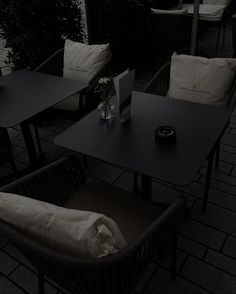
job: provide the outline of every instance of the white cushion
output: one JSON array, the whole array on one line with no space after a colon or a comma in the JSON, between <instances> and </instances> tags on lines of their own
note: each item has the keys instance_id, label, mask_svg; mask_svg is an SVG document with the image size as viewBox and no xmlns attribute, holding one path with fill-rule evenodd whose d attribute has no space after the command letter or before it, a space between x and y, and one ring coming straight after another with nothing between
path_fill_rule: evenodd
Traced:
<instances>
[{"instance_id":1,"label":"white cushion","mask_svg":"<svg viewBox=\"0 0 236 294\"><path fill-rule=\"evenodd\" d=\"M95 45L89 45L81 43L70 41L72 40L65 40L64 57L64 63L63 76L66 78L79 80L88 84L104 66L110 59L111 55L109 44Z\"/></svg>"},{"instance_id":2,"label":"white cushion","mask_svg":"<svg viewBox=\"0 0 236 294\"><path fill-rule=\"evenodd\" d=\"M63 77L71 79L79 80L86 83L90 83L92 80L101 70L109 61L111 57L111 53L109 44L95 45L89 45L82 43L74 42L70 40L66 40L64 50L64 60ZM71 111L77 111L79 107L80 94L75 94L54 106L54 108L66 110Z\"/></svg>"},{"instance_id":3,"label":"white cushion","mask_svg":"<svg viewBox=\"0 0 236 294\"><path fill-rule=\"evenodd\" d=\"M225 9L226 7L226 5L224 5L200 4L199 9L199 19L203 20L212 21L217 21L221 20L222 17ZM193 14L194 12L194 5L192 4L183 4L183 9L187 9L189 14Z\"/></svg>"},{"instance_id":4,"label":"white cushion","mask_svg":"<svg viewBox=\"0 0 236 294\"><path fill-rule=\"evenodd\" d=\"M234 78L236 69L236 59L225 58L217 58L209 59L202 57L174 54L172 57L170 75L170 82L168 96L173 98L195 102L217 106L226 106L230 87Z\"/></svg>"},{"instance_id":5,"label":"white cushion","mask_svg":"<svg viewBox=\"0 0 236 294\"><path fill-rule=\"evenodd\" d=\"M227 5L225 6L229 5L232 0L203 0L202 4L203 3L204 4L219 5Z\"/></svg>"},{"instance_id":6,"label":"white cushion","mask_svg":"<svg viewBox=\"0 0 236 294\"><path fill-rule=\"evenodd\" d=\"M0 192L0 218L20 230L28 237L35 240L44 245L65 254L90 258L101 257L118 252L126 246L126 242L117 225L112 219L100 214L86 211L82 211L61 207L26 197L14 194Z\"/></svg>"},{"instance_id":7,"label":"white cushion","mask_svg":"<svg viewBox=\"0 0 236 294\"><path fill-rule=\"evenodd\" d=\"M206 12L203 14L200 13L200 17L199 18L200 20L215 21L220 21L222 18L224 11L226 7L226 5L202 5L200 6L205 6L206 10ZM209 12L210 13L207 13L207 9ZM212 14L210 11L212 10Z\"/></svg>"},{"instance_id":8,"label":"white cushion","mask_svg":"<svg viewBox=\"0 0 236 294\"><path fill-rule=\"evenodd\" d=\"M225 9L231 2L233 0L203 0L203 4L210 5L214 5L214 6L218 5L218 6L222 5L223 7L217 11L218 12L213 15L203 15L199 18L202 20L214 21L218 21L221 20L222 17Z\"/></svg>"},{"instance_id":9,"label":"white cushion","mask_svg":"<svg viewBox=\"0 0 236 294\"><path fill-rule=\"evenodd\" d=\"M153 14L175 14L179 15L179 14L183 15L181 14L186 14L188 13L187 9L183 9L171 10L163 10L151 8L152 15Z\"/></svg>"}]
</instances>

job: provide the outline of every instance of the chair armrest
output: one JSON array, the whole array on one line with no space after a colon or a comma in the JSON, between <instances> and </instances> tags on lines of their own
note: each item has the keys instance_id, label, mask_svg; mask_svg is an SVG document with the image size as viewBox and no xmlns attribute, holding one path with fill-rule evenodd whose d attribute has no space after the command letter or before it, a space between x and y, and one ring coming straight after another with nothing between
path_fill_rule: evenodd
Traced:
<instances>
[{"instance_id":1,"label":"chair armrest","mask_svg":"<svg viewBox=\"0 0 236 294\"><path fill-rule=\"evenodd\" d=\"M163 239L166 234L175 232L178 224L178 219L184 209L186 201L185 197L182 197L177 200L158 217L153 223L140 237L135 244L127 247L116 255L116 260L111 262L110 264L109 273L115 272L115 274L120 276L124 281L128 276L130 281L135 281L145 269L153 256L158 253L158 251L163 244ZM121 269L118 274L117 269ZM106 257L107 262L109 257Z\"/></svg>"},{"instance_id":2,"label":"chair armrest","mask_svg":"<svg viewBox=\"0 0 236 294\"><path fill-rule=\"evenodd\" d=\"M232 85L231 89L230 90L229 97L227 105L227 109L228 107L232 112L235 106L236 100L236 75L235 75ZM236 53L236 47L235 49L235 55Z\"/></svg>"},{"instance_id":3,"label":"chair armrest","mask_svg":"<svg viewBox=\"0 0 236 294\"><path fill-rule=\"evenodd\" d=\"M153 77L151 80L146 86L144 90L145 93L148 93L162 96L166 96L169 88L170 72L170 63L166 63L168 64L163 65L160 69Z\"/></svg>"},{"instance_id":4,"label":"chair armrest","mask_svg":"<svg viewBox=\"0 0 236 294\"><path fill-rule=\"evenodd\" d=\"M64 48L61 48L55 52L37 67L34 71L43 73L48 74L50 74L58 76L63 76L63 68L64 52Z\"/></svg>"},{"instance_id":5,"label":"chair armrest","mask_svg":"<svg viewBox=\"0 0 236 294\"><path fill-rule=\"evenodd\" d=\"M139 247L141 243L145 243L147 240L150 244L152 241L154 248L157 246L161 239L160 239L162 234L167 232L171 232L172 230L176 230L178 225L178 220L179 216L183 213L185 206L186 202L186 198L183 196L178 199L165 210L142 235L139 240L137 244Z\"/></svg>"},{"instance_id":6,"label":"chair armrest","mask_svg":"<svg viewBox=\"0 0 236 294\"><path fill-rule=\"evenodd\" d=\"M85 181L85 175L81 167L77 158L73 156L69 157L65 157L60 159L55 162L48 165L7 185L6 185L0 189L1 192L15 193L33 198L39 200L51 203L57 205L62 206L80 187Z\"/></svg>"}]
</instances>

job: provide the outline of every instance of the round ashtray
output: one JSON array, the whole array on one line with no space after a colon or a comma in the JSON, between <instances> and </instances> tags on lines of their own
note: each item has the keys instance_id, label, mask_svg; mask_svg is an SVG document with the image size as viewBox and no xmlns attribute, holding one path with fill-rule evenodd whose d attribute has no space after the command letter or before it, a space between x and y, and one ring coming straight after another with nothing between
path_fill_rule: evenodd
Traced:
<instances>
[{"instance_id":1,"label":"round ashtray","mask_svg":"<svg viewBox=\"0 0 236 294\"><path fill-rule=\"evenodd\" d=\"M155 131L155 140L159 142L168 143L174 142L176 139L176 129L174 127L170 126L159 126Z\"/></svg>"}]
</instances>

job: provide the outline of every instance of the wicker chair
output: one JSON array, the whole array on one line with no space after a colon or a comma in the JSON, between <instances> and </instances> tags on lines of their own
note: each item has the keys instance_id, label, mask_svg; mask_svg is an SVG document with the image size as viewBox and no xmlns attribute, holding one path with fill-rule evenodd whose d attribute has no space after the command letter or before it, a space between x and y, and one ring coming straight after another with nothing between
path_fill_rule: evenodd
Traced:
<instances>
[{"instance_id":1,"label":"wicker chair","mask_svg":"<svg viewBox=\"0 0 236 294\"><path fill-rule=\"evenodd\" d=\"M172 63L168 62L161 67L147 84L144 89L144 92L147 93L151 94L165 97L168 93L170 77L170 70L171 64ZM236 101L236 75L235 77L230 90L227 105L227 107L232 110L234 108ZM220 152L220 145L219 143L217 149L216 147L215 162L215 166L217 170L219 168ZM137 186L138 178L138 174L134 172L134 179L133 190L136 191L138 190ZM235 30L236 28L236 20L235 22Z\"/></svg>"},{"instance_id":2,"label":"wicker chair","mask_svg":"<svg viewBox=\"0 0 236 294\"><path fill-rule=\"evenodd\" d=\"M89 84L89 85L80 95L79 103L77 111L60 110L60 113L64 114L69 117L77 119L84 115L96 107L100 101L99 100L99 95L94 93L94 89L97 84L98 79L104 75L110 74L111 70L110 61L104 66L97 74ZM64 48L61 48L54 53L47 59L34 70L42 73L50 74L58 76L63 76L64 56Z\"/></svg>"},{"instance_id":3,"label":"wicker chair","mask_svg":"<svg viewBox=\"0 0 236 294\"><path fill-rule=\"evenodd\" d=\"M99 78L106 74L106 75L111 72L110 62L107 63L93 79L85 90L80 93L80 97L78 105L78 109L75 111L64 110L52 109L57 113L66 117L77 120L93 109L98 105L100 101L100 97L93 91L96 85ZM37 67L34 71L54 75L59 76L63 76L64 56L64 47L55 52ZM42 148L41 146L39 134L37 126L47 124L47 120L51 117L52 108L35 116L31 120L32 124L33 124L38 148L39 152L42 152Z\"/></svg>"},{"instance_id":4,"label":"wicker chair","mask_svg":"<svg viewBox=\"0 0 236 294\"><path fill-rule=\"evenodd\" d=\"M170 73L170 69L171 63L166 63L168 64L163 65L160 70L156 73L150 81L149 81L144 90L144 92L157 95L163 96L167 96L168 91L169 87ZM229 89L229 95L227 105L228 108L232 110L234 107L236 100L236 75L232 84L231 89ZM215 164L217 169L219 167L220 147L220 143L216 151L216 159Z\"/></svg>"},{"instance_id":5,"label":"wicker chair","mask_svg":"<svg viewBox=\"0 0 236 294\"><path fill-rule=\"evenodd\" d=\"M170 75L170 69L171 63L166 63L168 64L163 65L152 78L147 84L144 89L144 92L156 95L163 96L167 96L168 91L169 87ZM229 109L233 109L235 103L236 97L236 75L231 86L231 89L229 89L229 95L228 99L227 106Z\"/></svg>"},{"instance_id":6,"label":"wicker chair","mask_svg":"<svg viewBox=\"0 0 236 294\"><path fill-rule=\"evenodd\" d=\"M230 18L235 11L235 2L234 0L230 0L232 1L226 6L220 19L216 20L213 18L205 19L204 17L200 17L199 21L200 29L202 33L206 32L209 27L214 27L218 29L216 40L216 53L218 50L221 33L222 31L222 47L223 47L225 43L226 29L227 23ZM205 1L203 0L203 4L211 4L212 1ZM213 5L218 3L215 1L213 1ZM219 1L219 5L220 4L223 2Z\"/></svg>"},{"instance_id":7,"label":"wicker chair","mask_svg":"<svg viewBox=\"0 0 236 294\"><path fill-rule=\"evenodd\" d=\"M44 275L71 293L102 294L126 294L130 293L153 256L163 244L163 238L168 233L172 238L172 278L175 277L176 243L176 230L178 217L184 208L185 198L180 198L167 208L156 206L116 187L93 180L87 180L76 158L70 157L61 159L2 188L1 191L21 194L58 205L76 209L88 210L103 213L115 220L120 228L128 243L127 247L118 253L98 259L82 258L61 254L30 239L13 227L0 220L0 230L5 233L13 243L32 263L39 270L39 293L43 293Z\"/></svg>"}]
</instances>

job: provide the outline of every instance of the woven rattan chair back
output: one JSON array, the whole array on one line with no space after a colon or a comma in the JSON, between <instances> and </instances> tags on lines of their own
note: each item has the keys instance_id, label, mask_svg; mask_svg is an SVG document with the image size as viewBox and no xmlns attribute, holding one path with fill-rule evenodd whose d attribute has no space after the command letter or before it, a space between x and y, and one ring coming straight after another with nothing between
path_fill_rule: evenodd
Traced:
<instances>
[{"instance_id":1,"label":"woven rattan chair back","mask_svg":"<svg viewBox=\"0 0 236 294\"><path fill-rule=\"evenodd\" d=\"M156 95L163 96L167 96L169 87L171 63L169 62L168 62L160 68L157 72L147 84L144 89L144 92ZM231 109L231 111L234 107L236 102L236 74L234 78L234 79L228 90L228 95L227 108Z\"/></svg>"},{"instance_id":2,"label":"woven rattan chair back","mask_svg":"<svg viewBox=\"0 0 236 294\"><path fill-rule=\"evenodd\" d=\"M99 78L103 76L107 76L111 75L112 70L111 61L111 56L109 60L90 82L88 86L85 90L80 93L80 97L78 105L78 111L60 110L59 112L64 115L71 118L79 119L93 109L96 108L100 101L100 96L96 93L95 88L97 84ZM35 71L43 73L50 74L58 76L63 76L64 58L64 48L61 48L54 53L36 68Z\"/></svg>"}]
</instances>

